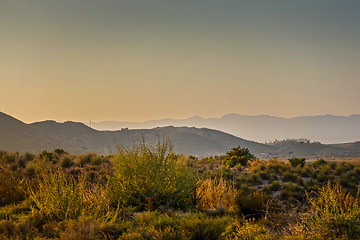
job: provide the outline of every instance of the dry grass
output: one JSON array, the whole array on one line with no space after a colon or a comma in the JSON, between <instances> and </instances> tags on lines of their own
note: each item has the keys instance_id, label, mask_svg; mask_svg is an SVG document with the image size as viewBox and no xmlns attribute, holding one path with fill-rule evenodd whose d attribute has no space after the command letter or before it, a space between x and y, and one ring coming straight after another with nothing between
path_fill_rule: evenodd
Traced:
<instances>
[{"instance_id":1,"label":"dry grass","mask_svg":"<svg viewBox=\"0 0 360 240\"><path fill-rule=\"evenodd\" d=\"M236 211L236 206L235 201L237 193L237 190L234 183L228 183L222 178L218 179L217 178L213 179L205 179L197 189L197 195L199 199L198 206L201 209L214 209L223 208L229 211Z\"/></svg>"}]
</instances>

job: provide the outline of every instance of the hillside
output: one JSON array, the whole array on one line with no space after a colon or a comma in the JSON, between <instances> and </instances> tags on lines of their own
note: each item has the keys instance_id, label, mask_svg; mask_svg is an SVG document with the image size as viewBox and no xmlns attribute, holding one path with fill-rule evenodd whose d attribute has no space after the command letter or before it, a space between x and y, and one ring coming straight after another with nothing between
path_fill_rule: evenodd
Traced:
<instances>
[{"instance_id":1,"label":"hillside","mask_svg":"<svg viewBox=\"0 0 360 240\"><path fill-rule=\"evenodd\" d=\"M337 144L329 145L317 143L301 143L291 140L285 141L281 141L275 144L263 144L237 137L230 134L219 131L206 128L184 127L176 127L170 126L147 129L126 129L115 131L100 131L91 128L82 123L69 121L62 123L51 121L46 121L27 124L1 112L0 117L0 150L25 152L28 151L36 153L46 149L51 151L57 148L61 148L68 152L73 153L95 152L101 154L109 154L117 151L117 146L129 147L137 143L144 137L146 143L153 146L167 138L171 141L174 151L186 155L207 156L224 154L233 147L239 146L247 148L258 157L262 158L302 156L312 158L332 156L360 156L360 151L359 142L344 144Z\"/></svg>"},{"instance_id":2,"label":"hillside","mask_svg":"<svg viewBox=\"0 0 360 240\"><path fill-rule=\"evenodd\" d=\"M358 141L360 138L360 115L342 116L325 115L319 116L311 116L288 118L283 118L264 115L250 116L235 114L229 114L219 118L208 118L194 117L182 120L166 119L142 122L123 122L109 121L92 123L92 127L99 130L115 130L123 128L151 128L171 125L175 126L204 127L218 130L247 139L259 142L265 142L272 141L276 139L296 138L306 138L323 143L332 144Z\"/></svg>"},{"instance_id":3,"label":"hillside","mask_svg":"<svg viewBox=\"0 0 360 240\"><path fill-rule=\"evenodd\" d=\"M102 154L108 154L117 151L117 146L122 146L129 147L139 142L144 137L145 141L150 145L154 145L159 141L169 138L174 148L174 152L202 156L218 154L223 154L231 148L238 145L249 148L255 154L259 155L271 151L272 147L246 140L218 131L204 128L174 127L161 127L150 129L122 130L118 131L101 131L95 130L81 123L67 121L69 122L60 123L53 121L46 121L26 124L6 114L0 114L0 150L26 152L24 151L38 152L45 149L52 150L56 148L62 148L71 153L94 152Z\"/></svg>"}]
</instances>

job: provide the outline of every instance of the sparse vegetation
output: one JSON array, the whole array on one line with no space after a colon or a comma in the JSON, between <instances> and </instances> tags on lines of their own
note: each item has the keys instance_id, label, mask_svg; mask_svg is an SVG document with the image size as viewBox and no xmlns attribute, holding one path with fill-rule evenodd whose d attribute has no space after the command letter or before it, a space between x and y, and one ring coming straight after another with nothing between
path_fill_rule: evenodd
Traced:
<instances>
[{"instance_id":1,"label":"sparse vegetation","mask_svg":"<svg viewBox=\"0 0 360 240\"><path fill-rule=\"evenodd\" d=\"M40 155L0 152L0 239L360 239L360 202L359 198L360 162L328 161L321 159L309 163L303 158L293 158L288 161L277 159L265 160L257 159L246 149L240 147L234 148L224 156L217 156L200 159L194 156L183 156L172 153L170 143L160 143L154 148L142 143L130 149L120 148L118 153L110 156L101 156L92 153L72 155L59 148L52 152L44 151Z\"/></svg>"}]
</instances>

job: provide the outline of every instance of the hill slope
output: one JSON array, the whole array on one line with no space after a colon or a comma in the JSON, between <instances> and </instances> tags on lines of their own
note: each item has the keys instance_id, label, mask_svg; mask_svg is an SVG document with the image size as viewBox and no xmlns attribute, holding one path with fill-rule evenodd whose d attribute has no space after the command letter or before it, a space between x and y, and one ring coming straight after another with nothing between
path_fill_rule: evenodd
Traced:
<instances>
[{"instance_id":1,"label":"hill slope","mask_svg":"<svg viewBox=\"0 0 360 240\"><path fill-rule=\"evenodd\" d=\"M333 143L352 142L360 140L360 115L342 116L325 115L319 116L296 117L292 118L283 118L263 115L255 116L249 116L234 114L229 114L219 118L210 118L206 119L199 117L194 117L182 120L166 119L142 122L120 122L112 121L92 123L93 128L101 130L114 130L124 128L150 128L169 125L176 126L203 127L215 129L258 142L264 142L279 139L279 140L289 138L293 139L300 138L308 138L314 141L318 141L324 143Z\"/></svg>"},{"instance_id":2,"label":"hill slope","mask_svg":"<svg viewBox=\"0 0 360 240\"><path fill-rule=\"evenodd\" d=\"M61 148L71 153L95 152L101 154L107 154L116 152L118 146L130 147L144 138L147 144L154 146L160 141L169 138L173 146L175 152L187 155L207 156L224 154L233 147L239 146L247 148L256 156L261 158L303 156L313 158L327 156L360 156L360 150L359 143L329 145L316 143L301 143L294 141L282 141L275 144L263 144L247 140L216 130L206 128L184 127L175 127L171 126L163 127L158 127L151 129L135 129L131 130L125 129L117 131L101 131L95 130L79 122L69 122L60 123L53 121L46 121L26 124L6 114L0 113L0 150L25 152L28 151L37 153L43 150L47 150L51 151L57 148Z\"/></svg>"},{"instance_id":3,"label":"hill slope","mask_svg":"<svg viewBox=\"0 0 360 240\"><path fill-rule=\"evenodd\" d=\"M174 148L174 152L203 156L207 156L217 154L223 154L231 148L240 145L248 148L255 154L260 155L261 153L268 152L273 147L246 140L218 131L204 128L172 127L165 127L150 129L122 130L118 131L101 131L95 130L81 123L75 122L70 122L60 123L53 121L46 121L26 124L5 114L0 114L0 150L26 152L24 151L38 152L45 149L50 150L57 148L62 148L67 151L72 153L95 152L102 154L107 154L117 151L117 145L120 146L130 147L138 142L144 137L145 141L150 145L156 145L157 142L169 138Z\"/></svg>"}]
</instances>

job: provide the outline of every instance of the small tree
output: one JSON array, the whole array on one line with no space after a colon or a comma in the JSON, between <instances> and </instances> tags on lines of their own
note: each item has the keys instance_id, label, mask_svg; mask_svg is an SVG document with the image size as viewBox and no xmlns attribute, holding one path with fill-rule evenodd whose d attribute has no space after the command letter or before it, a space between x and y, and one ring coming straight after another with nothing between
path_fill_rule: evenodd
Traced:
<instances>
[{"instance_id":1,"label":"small tree","mask_svg":"<svg viewBox=\"0 0 360 240\"><path fill-rule=\"evenodd\" d=\"M222 163L223 165L233 167L238 164L240 164L244 166L246 166L248 161L251 159L255 158L253 154L251 154L248 148L242 148L239 146L234 148L233 148L229 151L226 154L226 156Z\"/></svg>"}]
</instances>

